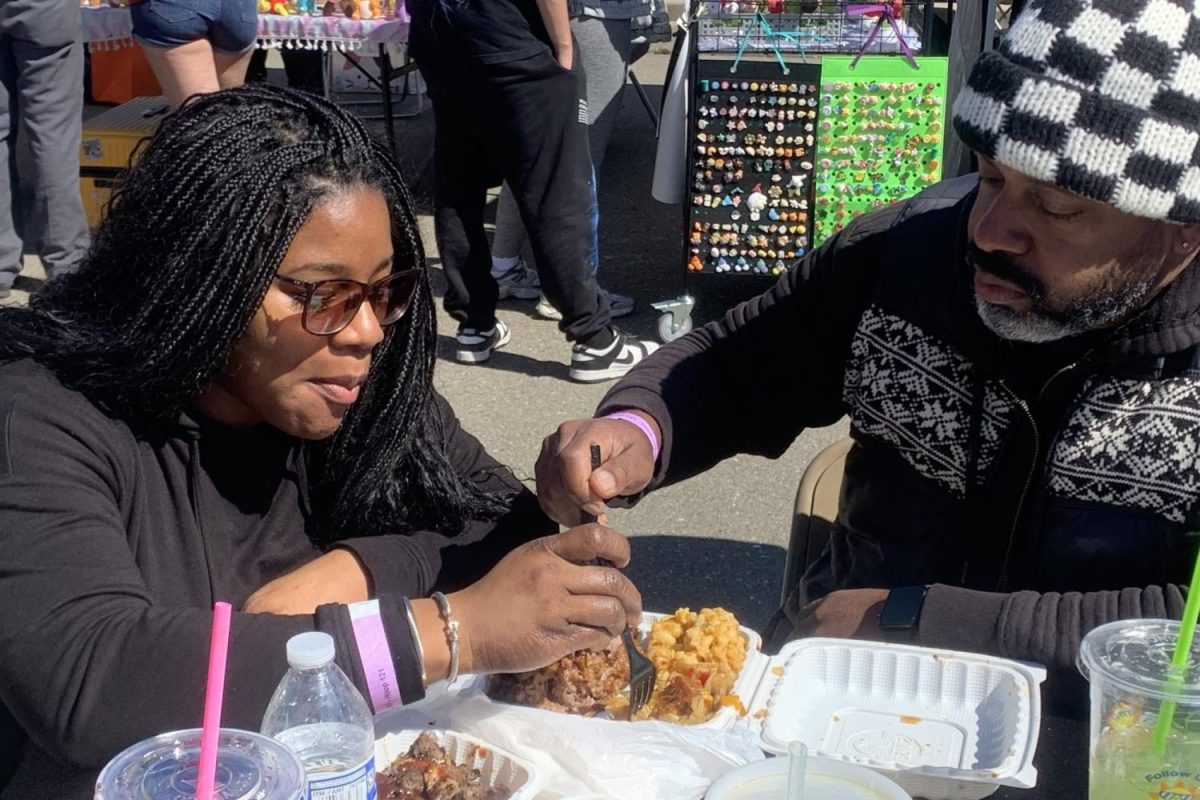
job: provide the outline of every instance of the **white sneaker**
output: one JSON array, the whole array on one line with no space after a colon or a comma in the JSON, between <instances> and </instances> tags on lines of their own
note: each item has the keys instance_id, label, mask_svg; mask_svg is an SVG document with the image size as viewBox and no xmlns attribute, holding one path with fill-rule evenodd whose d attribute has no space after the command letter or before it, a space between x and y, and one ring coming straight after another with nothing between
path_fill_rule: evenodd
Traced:
<instances>
[{"instance_id":1,"label":"white sneaker","mask_svg":"<svg viewBox=\"0 0 1200 800\"><path fill-rule=\"evenodd\" d=\"M589 348L579 343L573 346L569 374L571 379L582 382L595 382L615 379L624 375L658 349L658 345L653 342L638 340L629 334L613 329L616 335L612 344L606 348Z\"/></svg>"},{"instance_id":2,"label":"white sneaker","mask_svg":"<svg viewBox=\"0 0 1200 800\"><path fill-rule=\"evenodd\" d=\"M562 315L548 300L544 295L541 295L534 309L535 314L544 319L558 321L562 320Z\"/></svg>"},{"instance_id":3,"label":"white sneaker","mask_svg":"<svg viewBox=\"0 0 1200 800\"><path fill-rule=\"evenodd\" d=\"M499 299L513 298L527 300L535 299L541 296L540 280L535 270L529 267L522 257L512 267L501 275L494 276L499 288Z\"/></svg>"},{"instance_id":4,"label":"white sneaker","mask_svg":"<svg viewBox=\"0 0 1200 800\"><path fill-rule=\"evenodd\" d=\"M465 363L482 363L489 359L493 350L498 349L506 345L511 340L511 334L507 325L500 320L496 320L495 325L489 330L483 331L473 328L460 326L456 338L456 360Z\"/></svg>"},{"instance_id":5,"label":"white sneaker","mask_svg":"<svg viewBox=\"0 0 1200 800\"><path fill-rule=\"evenodd\" d=\"M610 317L619 318L627 316L633 312L635 305L633 298L629 296L623 295L601 288L600 292L608 298L610 306ZM561 313L542 295L535 307L535 313L541 318L555 321L563 319Z\"/></svg>"}]
</instances>

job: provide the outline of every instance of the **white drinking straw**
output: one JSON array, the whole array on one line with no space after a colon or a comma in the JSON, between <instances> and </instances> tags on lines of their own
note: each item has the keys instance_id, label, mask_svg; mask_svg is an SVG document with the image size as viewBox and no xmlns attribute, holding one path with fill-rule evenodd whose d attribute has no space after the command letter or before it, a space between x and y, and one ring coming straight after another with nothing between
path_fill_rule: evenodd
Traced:
<instances>
[{"instance_id":1,"label":"white drinking straw","mask_svg":"<svg viewBox=\"0 0 1200 800\"><path fill-rule=\"evenodd\" d=\"M788 769L787 800L804 800L807 758L807 748L801 741L793 741L788 744Z\"/></svg>"}]
</instances>

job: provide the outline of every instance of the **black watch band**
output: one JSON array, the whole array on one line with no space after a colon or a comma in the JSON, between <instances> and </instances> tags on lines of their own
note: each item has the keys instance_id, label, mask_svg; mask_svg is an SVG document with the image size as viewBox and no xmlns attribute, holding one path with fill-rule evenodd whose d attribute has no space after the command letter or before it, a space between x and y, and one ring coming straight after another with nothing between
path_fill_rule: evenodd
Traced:
<instances>
[{"instance_id":1,"label":"black watch band","mask_svg":"<svg viewBox=\"0 0 1200 800\"><path fill-rule=\"evenodd\" d=\"M896 588L891 590L880 614L879 624L881 630L891 638L899 639L910 638L915 635L926 595L928 591L929 586L909 586Z\"/></svg>"}]
</instances>

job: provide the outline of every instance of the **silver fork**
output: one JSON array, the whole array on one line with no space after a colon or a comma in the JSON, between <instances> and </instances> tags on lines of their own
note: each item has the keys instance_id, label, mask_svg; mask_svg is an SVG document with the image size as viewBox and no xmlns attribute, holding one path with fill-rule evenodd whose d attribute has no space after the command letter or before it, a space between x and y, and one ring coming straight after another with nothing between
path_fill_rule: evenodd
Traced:
<instances>
[{"instance_id":1,"label":"silver fork","mask_svg":"<svg viewBox=\"0 0 1200 800\"><path fill-rule=\"evenodd\" d=\"M631 629L627 626L620 635L628 657L630 667L629 692L630 718L650 700L656 683L656 671L652 662L638 650L633 640ZM597 444L590 444L591 469L595 470L602 465L601 447ZM597 557L594 561L597 566L615 567L609 560ZM589 514L583 514L583 524L597 522L596 517Z\"/></svg>"},{"instance_id":2,"label":"silver fork","mask_svg":"<svg viewBox=\"0 0 1200 800\"><path fill-rule=\"evenodd\" d=\"M630 629L627 627L623 632L621 637L628 655L630 664L630 718L650 700L656 683L656 671L653 663L636 648L632 640Z\"/></svg>"}]
</instances>

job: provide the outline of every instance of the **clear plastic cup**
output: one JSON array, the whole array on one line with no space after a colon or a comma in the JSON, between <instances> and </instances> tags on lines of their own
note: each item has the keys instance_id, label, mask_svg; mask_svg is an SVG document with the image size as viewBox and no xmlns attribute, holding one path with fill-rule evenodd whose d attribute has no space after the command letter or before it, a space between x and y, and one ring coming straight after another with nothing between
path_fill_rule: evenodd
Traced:
<instances>
[{"instance_id":1,"label":"clear plastic cup","mask_svg":"<svg viewBox=\"0 0 1200 800\"><path fill-rule=\"evenodd\" d=\"M1180 628L1178 621L1133 619L1109 623L1090 632L1082 642L1079 658L1080 669L1090 681L1091 717L1089 800L1145 800L1151 798L1200 798L1200 638L1193 648L1187 669L1181 680L1168 681L1168 673ZM1161 756L1155 745L1155 731L1162 706L1169 702L1176 706Z\"/></svg>"},{"instance_id":2,"label":"clear plastic cup","mask_svg":"<svg viewBox=\"0 0 1200 800\"><path fill-rule=\"evenodd\" d=\"M194 800L195 796L201 733L199 728L168 733L137 743L115 756L101 772L96 785L95 800ZM298 757L281 743L257 733L233 729L222 729L220 733L214 796L224 800L304 800L307 786L304 768Z\"/></svg>"}]
</instances>

